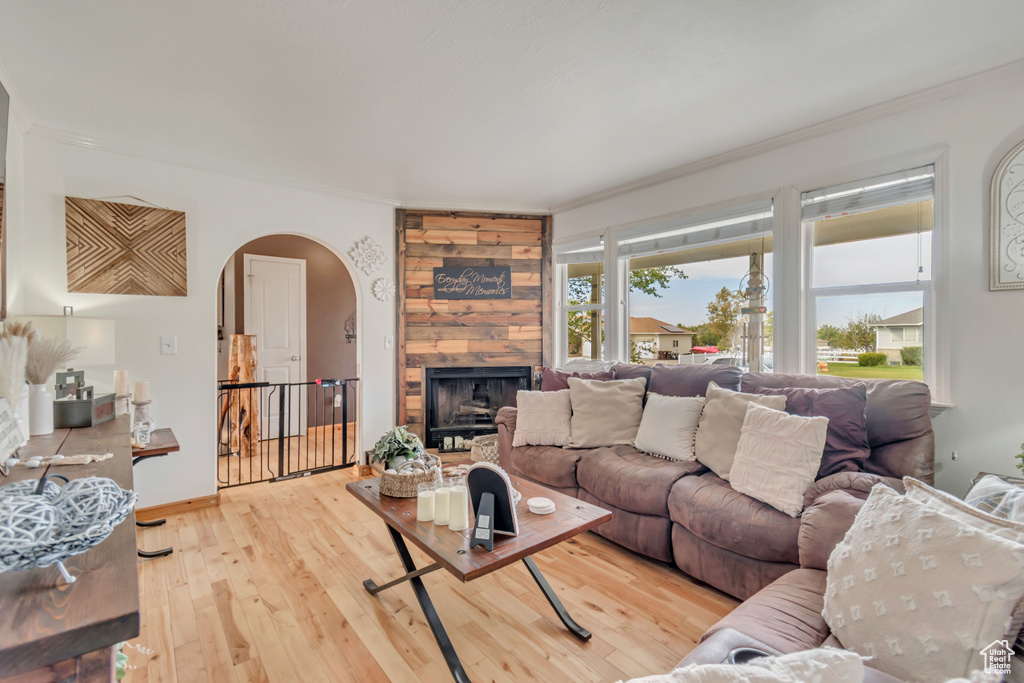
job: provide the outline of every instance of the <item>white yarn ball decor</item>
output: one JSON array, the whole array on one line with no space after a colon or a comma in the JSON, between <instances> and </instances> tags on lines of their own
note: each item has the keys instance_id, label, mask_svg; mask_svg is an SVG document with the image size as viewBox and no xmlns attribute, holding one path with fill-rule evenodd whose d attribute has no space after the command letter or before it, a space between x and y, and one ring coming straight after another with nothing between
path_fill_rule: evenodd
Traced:
<instances>
[{"instance_id":1,"label":"white yarn ball decor","mask_svg":"<svg viewBox=\"0 0 1024 683\"><path fill-rule=\"evenodd\" d=\"M0 517L4 522L0 527L0 545L29 545L44 542L52 535L57 517L55 508L42 496L6 496L0 499Z\"/></svg>"},{"instance_id":2,"label":"white yarn ball decor","mask_svg":"<svg viewBox=\"0 0 1024 683\"><path fill-rule=\"evenodd\" d=\"M63 533L72 534L87 530L95 524L108 518L118 506L123 498L122 489L110 478L89 477L70 481L52 501L57 513L57 523Z\"/></svg>"},{"instance_id":3,"label":"white yarn ball decor","mask_svg":"<svg viewBox=\"0 0 1024 683\"><path fill-rule=\"evenodd\" d=\"M122 489L111 479L94 477L73 480L62 488L48 478L43 485L43 494L34 493L39 484L38 480L23 480L0 487L0 572L47 567L56 564L67 582L74 582L75 578L68 573L62 562L75 555L85 552L108 537L115 527L126 519L137 501L137 493Z\"/></svg>"}]
</instances>

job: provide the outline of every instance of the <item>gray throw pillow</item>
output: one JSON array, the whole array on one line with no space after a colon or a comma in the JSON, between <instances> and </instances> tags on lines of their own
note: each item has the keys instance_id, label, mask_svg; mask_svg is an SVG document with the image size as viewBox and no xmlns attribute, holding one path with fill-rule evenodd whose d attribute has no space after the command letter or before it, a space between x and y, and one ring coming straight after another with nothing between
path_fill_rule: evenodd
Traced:
<instances>
[{"instance_id":1,"label":"gray throw pillow","mask_svg":"<svg viewBox=\"0 0 1024 683\"><path fill-rule=\"evenodd\" d=\"M646 378L603 381L582 379L570 377L568 383L573 414L571 422L572 440L570 448L592 448L623 444L631 444L636 436L643 415L643 398L646 386Z\"/></svg>"},{"instance_id":2,"label":"gray throw pillow","mask_svg":"<svg viewBox=\"0 0 1024 683\"><path fill-rule=\"evenodd\" d=\"M714 382L709 382L707 389L707 401L702 412L695 439L696 459L724 480L728 481L735 455L748 405L752 402L767 408L783 411L786 406L786 397L743 393L721 388ZM573 430L575 435L575 424Z\"/></svg>"}]
</instances>

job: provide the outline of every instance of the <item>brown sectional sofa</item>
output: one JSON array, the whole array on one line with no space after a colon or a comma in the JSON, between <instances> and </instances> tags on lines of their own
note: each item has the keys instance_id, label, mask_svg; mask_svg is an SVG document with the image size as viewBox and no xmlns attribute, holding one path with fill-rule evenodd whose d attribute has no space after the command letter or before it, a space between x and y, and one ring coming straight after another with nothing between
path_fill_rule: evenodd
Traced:
<instances>
[{"instance_id":1,"label":"brown sectional sofa","mask_svg":"<svg viewBox=\"0 0 1024 683\"><path fill-rule=\"evenodd\" d=\"M590 449L576 449L542 446L511 447L516 426L516 409L501 408L497 417L501 466L508 472L612 510L613 518L596 532L633 551L675 565L688 574L738 598L747 599L772 582L800 567L799 536L802 522L737 491L698 462L677 462L649 456L628 445ZM866 419L871 453L861 472L843 472L818 479L806 493L805 506L830 490L846 490L863 499L874 484L883 481L902 491L901 478L908 475L929 483L933 482L934 440L929 414L930 396L927 386L917 382L867 379ZM710 380L725 388L753 392L760 388L794 387L829 388L853 384L854 380L799 374L743 373L737 367L658 365L653 368L621 364L612 369L616 379L649 375L649 390L666 395L687 396L702 395Z\"/></svg>"}]
</instances>

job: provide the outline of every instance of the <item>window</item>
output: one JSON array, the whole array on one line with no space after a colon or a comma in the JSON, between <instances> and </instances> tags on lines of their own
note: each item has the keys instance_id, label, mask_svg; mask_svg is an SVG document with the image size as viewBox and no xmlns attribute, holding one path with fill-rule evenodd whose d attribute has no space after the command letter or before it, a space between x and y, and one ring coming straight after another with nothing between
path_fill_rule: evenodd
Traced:
<instances>
[{"instance_id":1,"label":"window","mask_svg":"<svg viewBox=\"0 0 1024 683\"><path fill-rule=\"evenodd\" d=\"M913 351L914 345L926 345L927 325L931 325L932 285L932 238L934 167L928 166L803 193L801 200L805 234L810 243L810 309L814 316L818 371L840 376L926 379L930 348ZM856 358L862 352L884 353L887 364L862 368Z\"/></svg>"},{"instance_id":2,"label":"window","mask_svg":"<svg viewBox=\"0 0 1024 683\"><path fill-rule=\"evenodd\" d=\"M556 247L556 261L561 284L560 317L563 322L560 358L568 360L581 358L604 359L605 288L604 267L604 238L599 236Z\"/></svg>"},{"instance_id":3,"label":"window","mask_svg":"<svg viewBox=\"0 0 1024 683\"><path fill-rule=\"evenodd\" d=\"M703 363L709 351L735 359L738 364L756 370L769 370L772 365L772 347L770 275L772 271L772 200L765 198L709 211L668 218L621 230L616 235L620 261L629 284L627 307L631 330L659 333L691 332L690 342L678 356L678 363ZM630 345L630 359L636 361L641 358L634 338ZM673 348L680 348L679 339L673 339ZM697 347L702 353L690 353L691 347Z\"/></svg>"}]
</instances>

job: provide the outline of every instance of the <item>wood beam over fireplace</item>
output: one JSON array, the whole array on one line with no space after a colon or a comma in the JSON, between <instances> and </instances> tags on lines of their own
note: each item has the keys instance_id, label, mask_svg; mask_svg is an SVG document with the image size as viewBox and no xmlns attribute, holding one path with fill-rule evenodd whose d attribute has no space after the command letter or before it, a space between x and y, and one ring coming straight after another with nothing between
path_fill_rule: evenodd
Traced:
<instances>
[{"instance_id":1,"label":"wood beam over fireplace","mask_svg":"<svg viewBox=\"0 0 1024 683\"><path fill-rule=\"evenodd\" d=\"M397 408L399 424L407 424L411 430L423 437L423 369L428 367L537 366L548 364L553 350L551 328L553 322L551 216L403 210L396 210L397 354ZM458 266L510 268L512 295L510 299L444 299L434 297L433 268Z\"/></svg>"}]
</instances>

